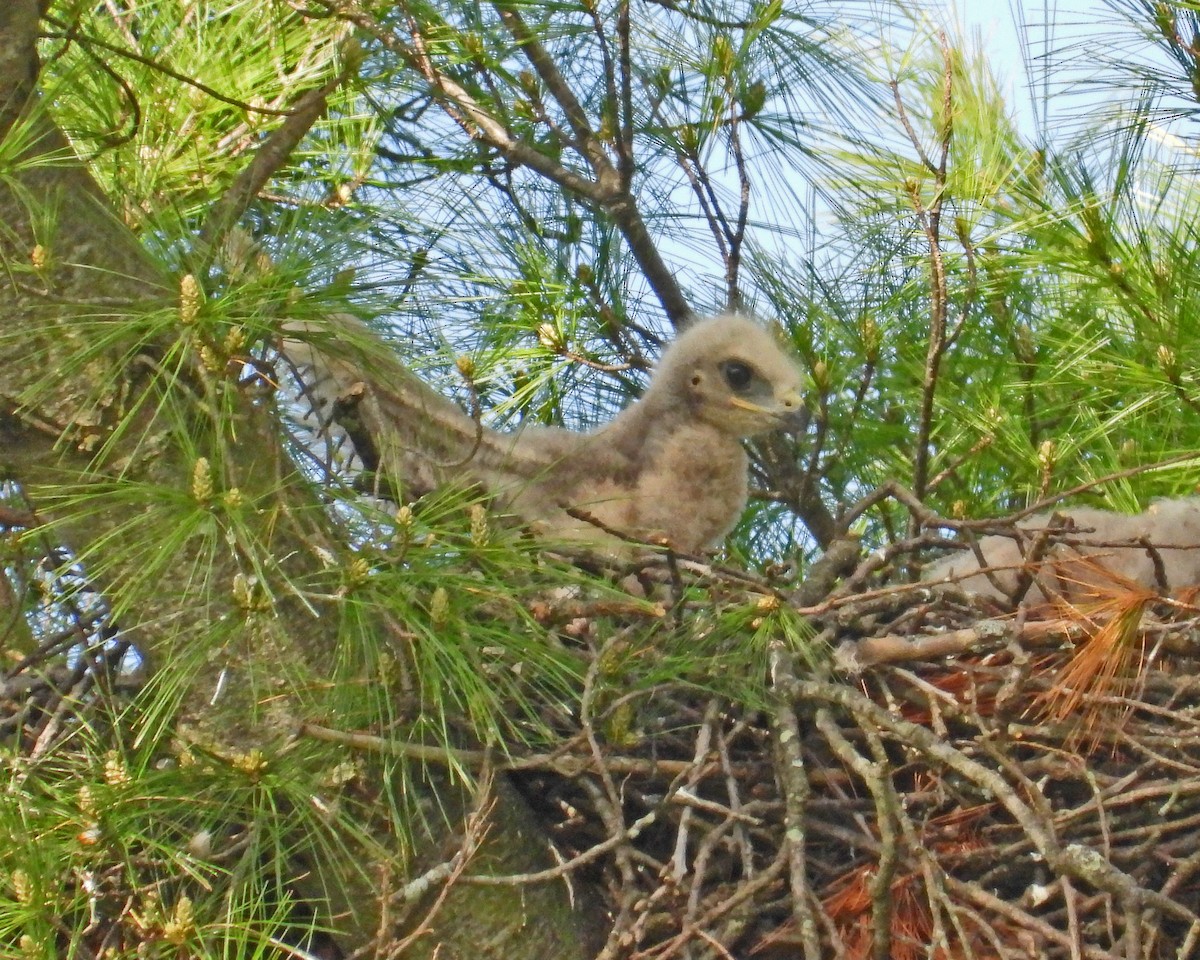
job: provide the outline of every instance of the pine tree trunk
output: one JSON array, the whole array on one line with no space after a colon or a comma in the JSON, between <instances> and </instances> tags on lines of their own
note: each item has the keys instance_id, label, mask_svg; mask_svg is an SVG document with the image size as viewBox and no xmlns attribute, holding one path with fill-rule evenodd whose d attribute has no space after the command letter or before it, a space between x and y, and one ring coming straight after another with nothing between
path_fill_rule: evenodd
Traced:
<instances>
[{"instance_id":1,"label":"pine tree trunk","mask_svg":"<svg viewBox=\"0 0 1200 960\"><path fill-rule=\"evenodd\" d=\"M178 309L178 287L160 274L135 237L117 217L58 129L46 118L36 92L37 63L34 48L39 15L37 0L14 0L0 6L0 137L6 138L0 201L0 252L8 281L0 285L0 340L5 348L0 368L0 479L14 479L75 555L100 559L95 576L100 591L116 595L128 570L100 544L113 529L136 529L142 507L128 498L111 498L82 522L39 505L42 495L69 485L78 490L120 477L181 486L194 468L177 450L147 442L138 425L150 427L154 404L138 404L156 360L152 341L134 350L115 343L85 366L71 364L93 327L81 324L134 315L152 308ZM301 603L279 603L267 643L246 644L197 670L176 722L196 739L238 750L280 742L293 735L301 718L291 715L285 698L266 715L257 702L261 693L244 682L256 658L286 658L293 673L299 661L316 677L333 656L337 616L314 617ZM493 956L519 960L572 960L585 957L585 923L568 902L563 883L527 887L458 887L412 956ZM186 656L188 645L212 621L237 614L232 596L223 603L190 609L180 584L188 582L194 557L171 557L159 596L141 599L136 609L118 609L120 627L155 664ZM234 455L243 495L287 497L299 505L310 496L281 447L270 413L245 401ZM551 865L533 819L516 793L503 784L480 862L496 874L525 872ZM358 913L340 925L341 945L348 953L378 933L379 892L352 878L343 892ZM261 518L255 534L278 556L290 556L298 574L318 560L273 516ZM0 590L0 622L8 651L31 641L7 583ZM465 806L457 790L440 783L427 806L461 812ZM347 864L318 865L327 877L362 877ZM205 571L216 583L232 583L238 570L227 559L226 568ZM431 856L447 845L448 832L426 837ZM113 427L135 410L133 423L114 438ZM18 158L11 157L19 137L23 145Z\"/></svg>"}]
</instances>

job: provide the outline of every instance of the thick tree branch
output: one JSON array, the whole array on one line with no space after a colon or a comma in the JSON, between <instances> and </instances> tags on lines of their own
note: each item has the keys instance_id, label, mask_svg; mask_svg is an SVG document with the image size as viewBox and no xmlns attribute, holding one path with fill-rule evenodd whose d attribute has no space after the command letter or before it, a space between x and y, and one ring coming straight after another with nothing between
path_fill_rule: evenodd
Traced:
<instances>
[{"instance_id":1,"label":"thick tree branch","mask_svg":"<svg viewBox=\"0 0 1200 960\"><path fill-rule=\"evenodd\" d=\"M696 318L673 271L663 259L629 187L628 178L615 168L589 123L586 113L546 50L530 36L524 22L507 7L503 11L505 22L523 44L523 49L562 108L577 139L576 148L595 174L593 179L572 170L518 137L436 62L425 41L424 24L410 18L411 42L405 41L374 18L347 3L330 3L340 16L371 34L387 49L425 78L439 103L467 134L497 149L511 164L524 166L608 215L619 229L630 250L673 325L680 330Z\"/></svg>"},{"instance_id":2,"label":"thick tree branch","mask_svg":"<svg viewBox=\"0 0 1200 960\"><path fill-rule=\"evenodd\" d=\"M305 92L287 113L286 118L257 150L252 161L239 175L209 212L202 229L197 251L200 260L206 261L276 171L285 164L299 143L326 110L329 95L353 75L353 66L346 66L333 78L321 86Z\"/></svg>"},{"instance_id":3,"label":"thick tree branch","mask_svg":"<svg viewBox=\"0 0 1200 960\"><path fill-rule=\"evenodd\" d=\"M494 6L500 14L502 20L562 110L575 137L577 147L593 170L597 184L604 195L612 197L619 194L621 189L616 170L591 126L585 111L550 54L529 28L516 8L507 2L494 2Z\"/></svg>"},{"instance_id":4,"label":"thick tree branch","mask_svg":"<svg viewBox=\"0 0 1200 960\"><path fill-rule=\"evenodd\" d=\"M6 134L23 109L33 90L38 71L36 44L40 11L38 0L10 0L0 5L0 136Z\"/></svg>"}]
</instances>

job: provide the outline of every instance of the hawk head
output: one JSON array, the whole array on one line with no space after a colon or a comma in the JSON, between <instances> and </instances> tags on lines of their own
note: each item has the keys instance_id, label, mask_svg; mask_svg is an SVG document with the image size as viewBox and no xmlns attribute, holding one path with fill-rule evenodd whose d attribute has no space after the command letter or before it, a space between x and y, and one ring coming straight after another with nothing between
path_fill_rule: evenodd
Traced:
<instances>
[{"instance_id":1,"label":"hawk head","mask_svg":"<svg viewBox=\"0 0 1200 960\"><path fill-rule=\"evenodd\" d=\"M666 348L653 376L646 399L681 403L693 417L738 438L748 437L774 429L796 429L803 424L802 373L794 357L787 353L766 330L750 319L735 315L721 315L694 323L684 331Z\"/></svg>"}]
</instances>

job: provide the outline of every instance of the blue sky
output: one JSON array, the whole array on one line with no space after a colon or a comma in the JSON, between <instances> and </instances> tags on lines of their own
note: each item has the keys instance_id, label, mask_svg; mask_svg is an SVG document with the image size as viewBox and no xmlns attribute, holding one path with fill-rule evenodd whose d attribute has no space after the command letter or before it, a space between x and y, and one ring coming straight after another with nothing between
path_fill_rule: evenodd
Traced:
<instances>
[{"instance_id":1,"label":"blue sky","mask_svg":"<svg viewBox=\"0 0 1200 960\"><path fill-rule=\"evenodd\" d=\"M972 43L977 43L985 53L995 75L1023 126L1031 133L1034 125L1033 101L1038 98L1031 93L1030 84L1041 80L1036 60L1039 55L1068 47L1088 35L1109 32L1120 16L1100 0L945 0L949 22L958 24Z\"/></svg>"},{"instance_id":2,"label":"blue sky","mask_svg":"<svg viewBox=\"0 0 1200 960\"><path fill-rule=\"evenodd\" d=\"M1000 63L1009 64L1014 76L1023 73L1018 31L1023 31L1038 48L1045 41L1062 41L1081 36L1091 24L1102 30L1104 24L1111 24L1118 16L1101 0L948 0L949 14L971 30L977 30L986 49Z\"/></svg>"}]
</instances>

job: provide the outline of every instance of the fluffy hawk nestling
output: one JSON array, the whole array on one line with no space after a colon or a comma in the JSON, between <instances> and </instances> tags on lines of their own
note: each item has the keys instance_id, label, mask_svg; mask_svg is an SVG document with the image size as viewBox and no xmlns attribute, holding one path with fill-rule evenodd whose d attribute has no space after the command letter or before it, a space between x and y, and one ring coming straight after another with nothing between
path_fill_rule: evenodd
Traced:
<instances>
[{"instance_id":1,"label":"fluffy hawk nestling","mask_svg":"<svg viewBox=\"0 0 1200 960\"><path fill-rule=\"evenodd\" d=\"M694 553L714 545L732 529L746 504L748 460L741 441L757 434L802 422L802 375L796 362L763 327L740 315L722 315L692 324L667 346L643 395L606 424L586 433L541 426L505 433L485 428L398 363L366 368L335 347L339 332L365 333L358 321L334 317L329 328L298 323L281 343L281 352L297 369L319 420L325 424L349 408L374 442L379 467L404 490L420 493L466 477L482 485L502 510L515 514L550 541L610 542L614 532L641 538L660 538L682 552Z\"/></svg>"}]
</instances>

